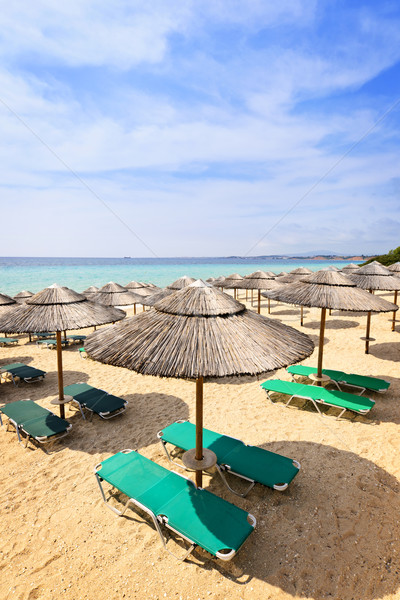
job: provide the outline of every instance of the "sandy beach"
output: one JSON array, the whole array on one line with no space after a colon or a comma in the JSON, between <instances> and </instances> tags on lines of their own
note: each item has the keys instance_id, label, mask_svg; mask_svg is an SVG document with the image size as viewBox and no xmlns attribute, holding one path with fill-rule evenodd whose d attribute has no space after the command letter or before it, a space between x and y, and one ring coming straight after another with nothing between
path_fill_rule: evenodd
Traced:
<instances>
[{"instance_id":1,"label":"sandy beach","mask_svg":"<svg viewBox=\"0 0 400 600\"><path fill-rule=\"evenodd\" d=\"M155 434L166 425L180 418L194 421L195 387L191 381L146 377L127 370L81 359L76 344L63 351L64 385L83 381L126 399L130 403L125 414L105 422L97 417L84 421L78 411L67 408L67 419L73 424L72 431L47 454L41 449L19 445L14 430L0 429L0 501L1 523L0 566L0 599L45 600L63 597L67 600L174 599L288 600L299 599L371 600L400 598L400 489L399 376L400 354L399 325L391 332L391 314L373 315L370 354L364 354L365 315L334 312L327 318L324 357L324 367L385 378L392 384L385 394L366 394L377 402L366 418L349 414L336 421L337 410L330 408L322 419L310 405L295 400L292 407L285 407L282 396L269 401L259 384L265 379L248 377L207 381L204 390L204 426L237 437L251 444L292 457L301 462L301 471L283 494L257 484L245 499L235 496L226 489L217 473L206 474L204 487L255 515L257 527L232 562L222 563L199 548L182 564L166 553L150 520L142 514L129 509L125 517L117 517L103 504L93 472L94 465L123 448L133 448L169 469L168 462ZM0 349L0 365L20 361L47 371L44 382L29 385L7 382L0 385L0 405L27 398L58 412L49 402L57 396L56 352L28 342L28 336L18 335L19 345ZM300 327L300 309L272 302L272 317L305 332L318 344L319 310L304 309L304 327ZM171 550L182 554L182 543L173 535L168 543ZM284 369L269 375L274 378L291 379ZM303 364L316 366L317 349ZM381 294L390 302L394 294Z\"/></svg>"}]
</instances>

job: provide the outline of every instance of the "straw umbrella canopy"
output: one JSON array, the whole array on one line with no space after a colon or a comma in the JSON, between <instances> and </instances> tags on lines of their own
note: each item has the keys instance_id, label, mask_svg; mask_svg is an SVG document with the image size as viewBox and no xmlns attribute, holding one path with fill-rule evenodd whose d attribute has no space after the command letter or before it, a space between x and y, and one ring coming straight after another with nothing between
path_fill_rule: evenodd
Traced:
<instances>
[{"instance_id":1,"label":"straw umbrella canopy","mask_svg":"<svg viewBox=\"0 0 400 600\"><path fill-rule=\"evenodd\" d=\"M82 292L82 296L83 294L87 299L91 300L94 294L97 293L99 288L95 286L90 286Z\"/></svg>"},{"instance_id":2,"label":"straw umbrella canopy","mask_svg":"<svg viewBox=\"0 0 400 600\"><path fill-rule=\"evenodd\" d=\"M174 290L166 288L159 291L154 292L153 294L144 298L143 302L146 306L150 306L152 307L158 302L164 298L173 294L175 290Z\"/></svg>"},{"instance_id":3,"label":"straw umbrella canopy","mask_svg":"<svg viewBox=\"0 0 400 600\"><path fill-rule=\"evenodd\" d=\"M124 312L120 310L99 305L91 302L82 295L68 288L54 284L29 298L24 305L19 305L0 317L0 330L15 333L30 333L43 330L56 332L57 348L58 382L60 410L61 418L65 416L63 401L64 401L63 386L61 331L80 329L95 325L99 325L121 320L126 316Z\"/></svg>"},{"instance_id":4,"label":"straw umbrella canopy","mask_svg":"<svg viewBox=\"0 0 400 600\"><path fill-rule=\"evenodd\" d=\"M11 297L5 294L0 293L0 309L4 309L2 308L7 307L18 304L17 303L17 301Z\"/></svg>"},{"instance_id":5,"label":"straw umbrella canopy","mask_svg":"<svg viewBox=\"0 0 400 600\"><path fill-rule=\"evenodd\" d=\"M174 282L167 286L167 289L174 290L176 291L184 288L195 282L195 279L192 278L185 275L174 281Z\"/></svg>"},{"instance_id":6,"label":"straw umbrella canopy","mask_svg":"<svg viewBox=\"0 0 400 600\"><path fill-rule=\"evenodd\" d=\"M356 287L353 281L339 272L331 271L319 271L291 284L285 284L275 291L267 292L271 298L290 304L321 308L320 334L319 339L317 383L322 380L322 365L326 310L331 309L346 311L359 311L386 312L397 310L397 306L381 298L376 297Z\"/></svg>"},{"instance_id":7,"label":"straw umbrella canopy","mask_svg":"<svg viewBox=\"0 0 400 600\"><path fill-rule=\"evenodd\" d=\"M391 264L387 267L392 274L396 276L400 276L400 262L399 262Z\"/></svg>"},{"instance_id":8,"label":"straw umbrella canopy","mask_svg":"<svg viewBox=\"0 0 400 600\"><path fill-rule=\"evenodd\" d=\"M14 296L14 300L18 303L24 303L28 297L29 298L35 295L31 292L26 290L23 290Z\"/></svg>"},{"instance_id":9,"label":"straw umbrella canopy","mask_svg":"<svg viewBox=\"0 0 400 600\"><path fill-rule=\"evenodd\" d=\"M351 263L342 268L342 270L341 270L343 274L348 275L356 271L360 268L359 265L358 265L354 263Z\"/></svg>"},{"instance_id":10,"label":"straw umbrella canopy","mask_svg":"<svg viewBox=\"0 0 400 600\"><path fill-rule=\"evenodd\" d=\"M381 290L388 291L394 291L394 303L397 304L397 294L400 289L400 279L393 274L389 269L376 261L370 263L361 267L349 276L354 283L361 289L368 290L371 294L375 291ZM367 323L365 341L365 352L369 353L369 342L375 339L370 337L371 317L370 311L367 316ZM392 332L395 328L396 314L393 310L392 323Z\"/></svg>"},{"instance_id":11,"label":"straw umbrella canopy","mask_svg":"<svg viewBox=\"0 0 400 600\"><path fill-rule=\"evenodd\" d=\"M149 284L141 282L131 281L125 286L125 289L138 294L147 296L152 294L156 291L161 289L153 284Z\"/></svg>"},{"instance_id":12,"label":"straw umbrella canopy","mask_svg":"<svg viewBox=\"0 0 400 600\"><path fill-rule=\"evenodd\" d=\"M312 272L311 270L305 267L300 267L290 271L290 274L298 276L301 276L311 274Z\"/></svg>"},{"instance_id":13,"label":"straw umbrella canopy","mask_svg":"<svg viewBox=\"0 0 400 600\"><path fill-rule=\"evenodd\" d=\"M222 291L222 287L221 284L224 280L225 282L225 277L221 275L222 276L218 276L220 277L215 278L213 282L210 282L213 286L218 288L219 287L220 287Z\"/></svg>"},{"instance_id":14,"label":"straw umbrella canopy","mask_svg":"<svg viewBox=\"0 0 400 600\"><path fill-rule=\"evenodd\" d=\"M101 362L127 368L146 375L191 379L196 379L196 449L188 452L186 465L196 470L196 484L201 487L202 469L212 466L207 462L211 455L202 447L203 415L203 378L245 375L255 375L297 362L310 355L314 349L310 338L294 329L248 310L240 303L206 283L200 280L193 284L159 301L152 310L92 334L86 339L85 347L90 357Z\"/></svg>"},{"instance_id":15,"label":"straw umbrella canopy","mask_svg":"<svg viewBox=\"0 0 400 600\"><path fill-rule=\"evenodd\" d=\"M5 294L0 293L0 316L1 316L5 315L8 311L12 309L18 305L16 300ZM4 329L5 336L7 337L7 333ZM0 331L2 331L3 332L4 331L0 329ZM10 333L15 333L14 331Z\"/></svg>"},{"instance_id":16,"label":"straw umbrella canopy","mask_svg":"<svg viewBox=\"0 0 400 600\"><path fill-rule=\"evenodd\" d=\"M113 282L109 282L98 290L96 294L91 297L91 301L110 307L134 305L135 301L135 297L130 291L118 284Z\"/></svg>"},{"instance_id":17,"label":"straw umbrella canopy","mask_svg":"<svg viewBox=\"0 0 400 600\"><path fill-rule=\"evenodd\" d=\"M303 279L312 273L309 269L300 267L296 269L289 273L281 276L275 280L277 284L290 284L300 280L298 279ZM300 325L303 326L304 318L303 305L300 308ZM271 298L268 293L268 292L260 294L262 295L270 300ZM302 272L304 269L305 273Z\"/></svg>"},{"instance_id":18,"label":"straw umbrella canopy","mask_svg":"<svg viewBox=\"0 0 400 600\"><path fill-rule=\"evenodd\" d=\"M245 276L241 282L241 289L249 289L258 291L258 309L257 311L260 315L261 305L261 290L268 290L275 289L280 286L275 280L275 276L271 277L262 271L257 271L249 275ZM270 306L268 306L268 310L270 313Z\"/></svg>"},{"instance_id":19,"label":"straw umbrella canopy","mask_svg":"<svg viewBox=\"0 0 400 600\"><path fill-rule=\"evenodd\" d=\"M144 288L147 286L144 283L133 280L124 286L127 289L132 290L136 290Z\"/></svg>"},{"instance_id":20,"label":"straw umbrella canopy","mask_svg":"<svg viewBox=\"0 0 400 600\"><path fill-rule=\"evenodd\" d=\"M241 284L244 278L240 275L237 273L233 273L218 283L218 287L224 288L227 289L233 289L234 291L234 299L236 299L237 295L237 289L241 289Z\"/></svg>"}]
</instances>

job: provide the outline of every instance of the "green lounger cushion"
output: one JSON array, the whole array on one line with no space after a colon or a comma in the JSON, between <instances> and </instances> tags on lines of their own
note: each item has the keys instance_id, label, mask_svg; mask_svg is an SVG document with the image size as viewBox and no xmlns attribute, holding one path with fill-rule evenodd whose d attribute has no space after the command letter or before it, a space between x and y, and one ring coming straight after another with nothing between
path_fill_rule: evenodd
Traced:
<instances>
[{"instance_id":1,"label":"green lounger cushion","mask_svg":"<svg viewBox=\"0 0 400 600\"><path fill-rule=\"evenodd\" d=\"M247 445L240 440L205 429L203 429L203 447L212 450L217 456L217 463L221 466L228 466L230 471L269 487L276 485L289 484L298 473L299 469L291 459L258 447ZM162 430L159 435L161 439L187 451L195 446L195 425L187 421L173 423Z\"/></svg>"},{"instance_id":2,"label":"green lounger cushion","mask_svg":"<svg viewBox=\"0 0 400 600\"><path fill-rule=\"evenodd\" d=\"M45 408L42 407L31 400L21 400L9 404L1 408L1 412L14 422L33 438L44 437L50 437L65 431L70 428L70 424L65 420L55 415Z\"/></svg>"},{"instance_id":3,"label":"green lounger cushion","mask_svg":"<svg viewBox=\"0 0 400 600\"><path fill-rule=\"evenodd\" d=\"M168 520L168 524L174 529L215 556L220 550L231 549L237 551L253 530L253 526L248 521L248 513L203 489L197 489L193 482L164 468L136 452L119 453L103 461L97 475L118 489L126 495L147 507L157 516L165 516Z\"/></svg>"},{"instance_id":4,"label":"green lounger cushion","mask_svg":"<svg viewBox=\"0 0 400 600\"><path fill-rule=\"evenodd\" d=\"M0 344L5 344L5 345L9 344L13 344L17 343L18 345L19 340L14 338L8 338L0 337Z\"/></svg>"},{"instance_id":5,"label":"green lounger cushion","mask_svg":"<svg viewBox=\"0 0 400 600\"><path fill-rule=\"evenodd\" d=\"M11 363L13 364L3 365L0 367L1 371L5 372L9 372L12 376L16 376L22 379L32 379L44 377L46 374L46 372L24 364L25 363Z\"/></svg>"},{"instance_id":6,"label":"green lounger cushion","mask_svg":"<svg viewBox=\"0 0 400 600\"><path fill-rule=\"evenodd\" d=\"M386 391L390 386L390 382L387 381L380 378L373 377L354 374L349 374L339 370L322 369L322 373L329 377L334 381L352 386L379 392ZM300 365L294 365L287 368L287 371L292 374L307 377L312 374L317 373L317 368Z\"/></svg>"},{"instance_id":7,"label":"green lounger cushion","mask_svg":"<svg viewBox=\"0 0 400 600\"><path fill-rule=\"evenodd\" d=\"M64 393L73 397L78 403L99 415L116 411L125 407L127 403L126 401L97 388L85 383L80 383L67 386L64 389Z\"/></svg>"},{"instance_id":8,"label":"green lounger cushion","mask_svg":"<svg viewBox=\"0 0 400 600\"><path fill-rule=\"evenodd\" d=\"M341 408L351 410L355 412L362 413L368 412L376 402L368 398L362 397L344 392L333 390L328 390L321 386L315 386L302 384L280 380L267 380L260 385L263 389L292 396L300 397L324 403Z\"/></svg>"}]
</instances>

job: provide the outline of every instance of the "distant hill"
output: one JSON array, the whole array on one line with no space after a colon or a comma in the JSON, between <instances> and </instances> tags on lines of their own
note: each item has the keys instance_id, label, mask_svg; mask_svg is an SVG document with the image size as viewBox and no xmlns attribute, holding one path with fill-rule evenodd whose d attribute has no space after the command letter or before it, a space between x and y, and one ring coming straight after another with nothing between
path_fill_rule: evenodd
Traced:
<instances>
[{"instance_id":1,"label":"distant hill","mask_svg":"<svg viewBox=\"0 0 400 600\"><path fill-rule=\"evenodd\" d=\"M386 254L381 255L371 258L363 264L367 264L375 260L379 262L385 266L388 266L397 262L400 262L400 246L395 249L390 251Z\"/></svg>"}]
</instances>

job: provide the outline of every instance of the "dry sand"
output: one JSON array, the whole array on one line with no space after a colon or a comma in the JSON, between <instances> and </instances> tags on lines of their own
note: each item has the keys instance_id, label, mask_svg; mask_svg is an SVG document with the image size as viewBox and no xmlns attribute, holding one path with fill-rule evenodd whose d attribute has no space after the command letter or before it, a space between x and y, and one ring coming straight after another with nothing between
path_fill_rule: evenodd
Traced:
<instances>
[{"instance_id":1,"label":"dry sand","mask_svg":"<svg viewBox=\"0 0 400 600\"><path fill-rule=\"evenodd\" d=\"M337 422L334 408L322 419L313 408L295 402L293 408L285 408L282 399L270 403L256 379L246 378L207 382L205 388L204 426L297 459L302 465L300 473L283 494L257 484L244 500L231 494L222 484L219 475L205 476L205 487L257 516L257 528L231 563L222 563L199 548L185 563L180 563L163 550L154 528L145 516L130 510L124 518L117 517L103 505L93 472L94 465L122 448L134 448L168 468L168 464L156 436L158 430L177 419L194 419L195 389L193 382L145 377L126 370L80 359L77 345L63 351L65 386L82 380L129 400L126 414L106 422L95 416L91 422L82 420L80 414L70 409L66 414L73 426L71 434L54 446L53 452L19 446L14 430L0 429L0 506L1 513L0 572L0 598L24 600L64 598L69 600L148 599L301 599L373 600L400 598L400 495L399 374L400 348L399 327L392 333L388 315L372 316L372 335L377 338L371 345L369 356L364 354L365 316L334 312L327 320L324 366L384 378L392 382L388 393L370 395L377 403L368 417L346 417ZM48 371L43 384L0 385L0 404L30 397L47 408L57 393L56 353L27 342L27 336L19 336L19 347L0 349L0 364L20 361ZM302 330L318 344L319 310L305 309L305 327L299 327L299 309L273 303L272 317ZM182 553L180 542L171 538L170 549ZM271 376L290 379L284 368ZM316 352L303 364L316 365Z\"/></svg>"}]
</instances>

